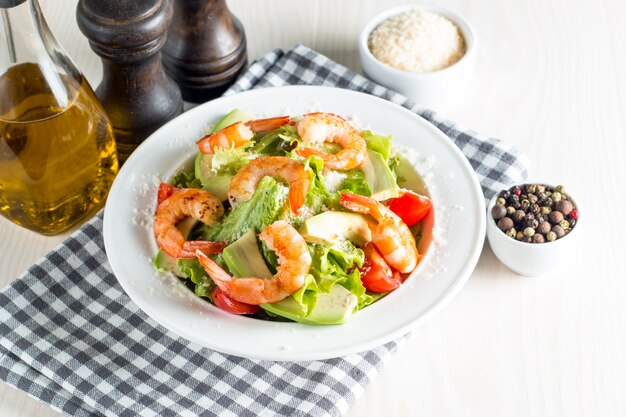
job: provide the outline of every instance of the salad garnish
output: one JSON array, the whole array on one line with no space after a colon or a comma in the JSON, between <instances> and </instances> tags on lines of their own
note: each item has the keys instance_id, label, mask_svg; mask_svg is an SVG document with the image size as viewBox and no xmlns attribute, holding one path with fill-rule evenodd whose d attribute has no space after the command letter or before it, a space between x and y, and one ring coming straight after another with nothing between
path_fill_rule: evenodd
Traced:
<instances>
[{"instance_id":1,"label":"salad garnish","mask_svg":"<svg viewBox=\"0 0 626 417\"><path fill-rule=\"evenodd\" d=\"M407 275L415 269L420 260L415 235L419 236L421 221L429 212L432 204L430 198L398 187L398 166L403 163L393 148L390 136L377 135L367 131L359 132L340 116L329 113L311 113L298 117L285 116L254 120L236 108L221 120L212 132L200 139L193 170L184 170L159 187L154 225L156 239L160 249L154 260L155 267L172 272L199 296L228 312L267 320L292 321L308 324L337 324L345 322L354 312L375 302L400 286Z\"/></svg>"}]
</instances>

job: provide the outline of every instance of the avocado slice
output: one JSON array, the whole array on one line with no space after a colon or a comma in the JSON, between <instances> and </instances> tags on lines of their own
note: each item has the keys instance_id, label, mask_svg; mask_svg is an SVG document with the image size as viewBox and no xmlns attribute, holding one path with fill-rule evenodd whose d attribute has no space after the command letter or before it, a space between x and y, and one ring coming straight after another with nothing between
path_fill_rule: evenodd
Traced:
<instances>
[{"instance_id":1,"label":"avocado slice","mask_svg":"<svg viewBox=\"0 0 626 417\"><path fill-rule=\"evenodd\" d=\"M178 265L178 259L169 255L161 249L159 249L153 261L153 264L156 269L168 271L179 277L185 277ZM195 218L189 217L176 224L176 226L186 239L193 228L198 222Z\"/></svg>"},{"instance_id":2,"label":"avocado slice","mask_svg":"<svg viewBox=\"0 0 626 417\"><path fill-rule=\"evenodd\" d=\"M289 297L277 302L266 304L261 304L261 306L264 310L276 315L287 318L294 321L302 322L303 318L307 313L305 305L296 301L293 296L289 296Z\"/></svg>"},{"instance_id":3,"label":"avocado slice","mask_svg":"<svg viewBox=\"0 0 626 417\"><path fill-rule=\"evenodd\" d=\"M203 189L217 197L222 201L226 200L228 198L227 193L229 187L233 176L223 175L214 176L211 170L211 163L213 156L212 154L208 154L198 153L195 159L194 166L195 176L201 181Z\"/></svg>"},{"instance_id":4,"label":"avocado slice","mask_svg":"<svg viewBox=\"0 0 626 417\"><path fill-rule=\"evenodd\" d=\"M203 185L203 189L223 201L228 200L228 190L232 180L232 176L223 175L219 175L206 180L201 179Z\"/></svg>"},{"instance_id":5,"label":"avocado slice","mask_svg":"<svg viewBox=\"0 0 626 417\"><path fill-rule=\"evenodd\" d=\"M230 112L223 117L214 127L211 133L216 132L225 128L231 125L240 121L248 121L252 119L251 115L241 110L242 109L235 108Z\"/></svg>"},{"instance_id":6,"label":"avocado slice","mask_svg":"<svg viewBox=\"0 0 626 417\"><path fill-rule=\"evenodd\" d=\"M305 324L340 324L345 322L351 315L358 302L358 298L348 290L336 283L331 289L329 293L320 293L313 311L305 317L302 316L301 306L294 300L290 297L279 302L260 305L263 309L271 313Z\"/></svg>"},{"instance_id":7,"label":"avocado slice","mask_svg":"<svg viewBox=\"0 0 626 417\"><path fill-rule=\"evenodd\" d=\"M211 163L213 158L213 154L204 154L201 152L199 152L196 157L194 163L194 171L196 178L200 179L203 184L204 185L207 180L214 176L211 170Z\"/></svg>"},{"instance_id":8,"label":"avocado slice","mask_svg":"<svg viewBox=\"0 0 626 417\"><path fill-rule=\"evenodd\" d=\"M184 277L184 275L180 269L177 263L178 259L173 257L169 255L160 248L153 260L153 264L156 269L171 272L178 277Z\"/></svg>"},{"instance_id":9,"label":"avocado slice","mask_svg":"<svg viewBox=\"0 0 626 417\"><path fill-rule=\"evenodd\" d=\"M371 232L366 219L363 215L356 213L333 211L328 211L317 215L313 216L306 220L303 226L299 231L307 242L330 245L332 245L344 238L358 245L361 245L372 240Z\"/></svg>"},{"instance_id":10,"label":"avocado slice","mask_svg":"<svg viewBox=\"0 0 626 417\"><path fill-rule=\"evenodd\" d=\"M367 158L362 168L367 182L372 193L371 198L379 201L397 197L399 196L398 187L395 176L389 167L387 163L381 154L371 149L367 149Z\"/></svg>"},{"instance_id":11,"label":"avocado slice","mask_svg":"<svg viewBox=\"0 0 626 417\"><path fill-rule=\"evenodd\" d=\"M212 169L212 154L204 154L199 152L195 159L194 166L194 170L196 178L200 179L204 190L214 195L223 201L227 199L227 190L233 176L214 176ZM252 118L248 113L236 108L226 115L216 124L211 133L221 130L239 121L247 121Z\"/></svg>"},{"instance_id":12,"label":"avocado slice","mask_svg":"<svg viewBox=\"0 0 626 417\"><path fill-rule=\"evenodd\" d=\"M351 315L358 303L358 298L348 290L341 285L335 284L327 294L322 293L318 297L317 303L311 314L306 317L307 322L314 324L341 324Z\"/></svg>"},{"instance_id":13,"label":"avocado slice","mask_svg":"<svg viewBox=\"0 0 626 417\"><path fill-rule=\"evenodd\" d=\"M240 238L225 248L222 253L223 258L232 274L236 277L250 277L269 278L273 275L267 266L259 250L256 236L254 230L251 229Z\"/></svg>"}]
</instances>

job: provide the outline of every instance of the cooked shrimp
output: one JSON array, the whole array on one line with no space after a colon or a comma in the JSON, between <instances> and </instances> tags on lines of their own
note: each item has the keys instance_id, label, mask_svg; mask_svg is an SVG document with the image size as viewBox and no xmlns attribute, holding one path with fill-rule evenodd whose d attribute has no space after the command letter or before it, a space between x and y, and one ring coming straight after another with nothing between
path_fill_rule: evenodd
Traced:
<instances>
[{"instance_id":1,"label":"cooked shrimp","mask_svg":"<svg viewBox=\"0 0 626 417\"><path fill-rule=\"evenodd\" d=\"M367 158L366 143L357 130L352 127L347 121L339 116L328 113L311 113L304 116L297 124L297 130L298 134L306 144L316 144L324 141L339 144L343 149L336 154L327 153L320 150L308 147L298 148L295 152L302 157L317 156L324 160L325 167L338 170L350 170L362 166Z\"/></svg>"},{"instance_id":2,"label":"cooked shrimp","mask_svg":"<svg viewBox=\"0 0 626 417\"><path fill-rule=\"evenodd\" d=\"M233 178L227 192L231 206L235 207L238 203L249 200L256 189L258 184L264 177L269 176L283 178L290 186L289 199L292 211L296 214L299 214L305 202L307 193L309 188L310 175L306 170L301 162L285 157L271 156L254 159L247 165L242 168Z\"/></svg>"},{"instance_id":3,"label":"cooked shrimp","mask_svg":"<svg viewBox=\"0 0 626 417\"><path fill-rule=\"evenodd\" d=\"M235 278L231 276L201 251L197 252L198 260L218 287L234 300L244 303L257 305L276 302L284 299L294 293L301 288L311 265L312 260L305 240L289 223L283 220L279 220L266 227L259 236L269 249L276 252L279 264L276 274L267 279L254 277Z\"/></svg>"},{"instance_id":4,"label":"cooked shrimp","mask_svg":"<svg viewBox=\"0 0 626 417\"><path fill-rule=\"evenodd\" d=\"M254 120L247 122L237 122L221 130L205 136L197 143L199 151L206 154L214 153L216 147L227 149L241 146L248 142L253 137L254 133L264 132L276 129L286 124L290 123L290 116L281 116L272 118Z\"/></svg>"},{"instance_id":5,"label":"cooked shrimp","mask_svg":"<svg viewBox=\"0 0 626 417\"><path fill-rule=\"evenodd\" d=\"M185 218L190 216L206 224L215 224L223 215L224 209L220 200L204 190L198 189L179 189L158 205L154 220L154 229L157 242L160 248L172 257L181 258L195 258L197 249L207 253L218 253L224 248L225 244L221 242L201 241L187 241L180 231L176 228L176 224Z\"/></svg>"},{"instance_id":6,"label":"cooked shrimp","mask_svg":"<svg viewBox=\"0 0 626 417\"><path fill-rule=\"evenodd\" d=\"M343 206L353 211L364 214L369 214L376 220L376 224L369 225L372 232L372 241L389 265L403 273L407 273L411 272L416 268L419 256L414 237L405 223L391 210L377 201L368 197L354 194L344 193L341 197L340 201Z\"/></svg>"}]
</instances>

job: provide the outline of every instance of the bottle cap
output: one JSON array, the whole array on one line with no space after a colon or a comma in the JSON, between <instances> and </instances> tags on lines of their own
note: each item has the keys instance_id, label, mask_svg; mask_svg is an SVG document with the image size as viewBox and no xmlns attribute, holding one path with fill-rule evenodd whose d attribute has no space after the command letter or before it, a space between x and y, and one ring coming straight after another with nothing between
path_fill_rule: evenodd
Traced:
<instances>
[{"instance_id":1,"label":"bottle cap","mask_svg":"<svg viewBox=\"0 0 626 417\"><path fill-rule=\"evenodd\" d=\"M27 0L0 0L0 8L4 8L6 9L14 7L19 5L25 2Z\"/></svg>"}]
</instances>

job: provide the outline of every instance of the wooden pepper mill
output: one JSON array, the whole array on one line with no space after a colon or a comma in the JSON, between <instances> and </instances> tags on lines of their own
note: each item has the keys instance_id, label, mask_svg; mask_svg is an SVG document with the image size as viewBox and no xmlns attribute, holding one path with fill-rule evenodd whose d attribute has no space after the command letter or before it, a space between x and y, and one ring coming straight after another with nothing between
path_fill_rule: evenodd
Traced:
<instances>
[{"instance_id":1,"label":"wooden pepper mill","mask_svg":"<svg viewBox=\"0 0 626 417\"><path fill-rule=\"evenodd\" d=\"M236 79L239 74L246 66L247 60L245 32L241 23L229 10L224 0L174 0L174 17L168 33L167 41L163 49L163 60L166 72L180 85L184 100L194 102L203 102L221 95Z\"/></svg>"},{"instance_id":2,"label":"wooden pepper mill","mask_svg":"<svg viewBox=\"0 0 626 417\"><path fill-rule=\"evenodd\" d=\"M160 52L166 38L166 32L172 18L173 10L171 2L166 0L80 0L77 9L77 18L80 29L90 41L91 48L103 59L103 80L95 91L110 118L113 125L121 162L150 134L169 120L182 113L183 104L180 90L174 81L165 74L162 66Z\"/></svg>"}]
</instances>

